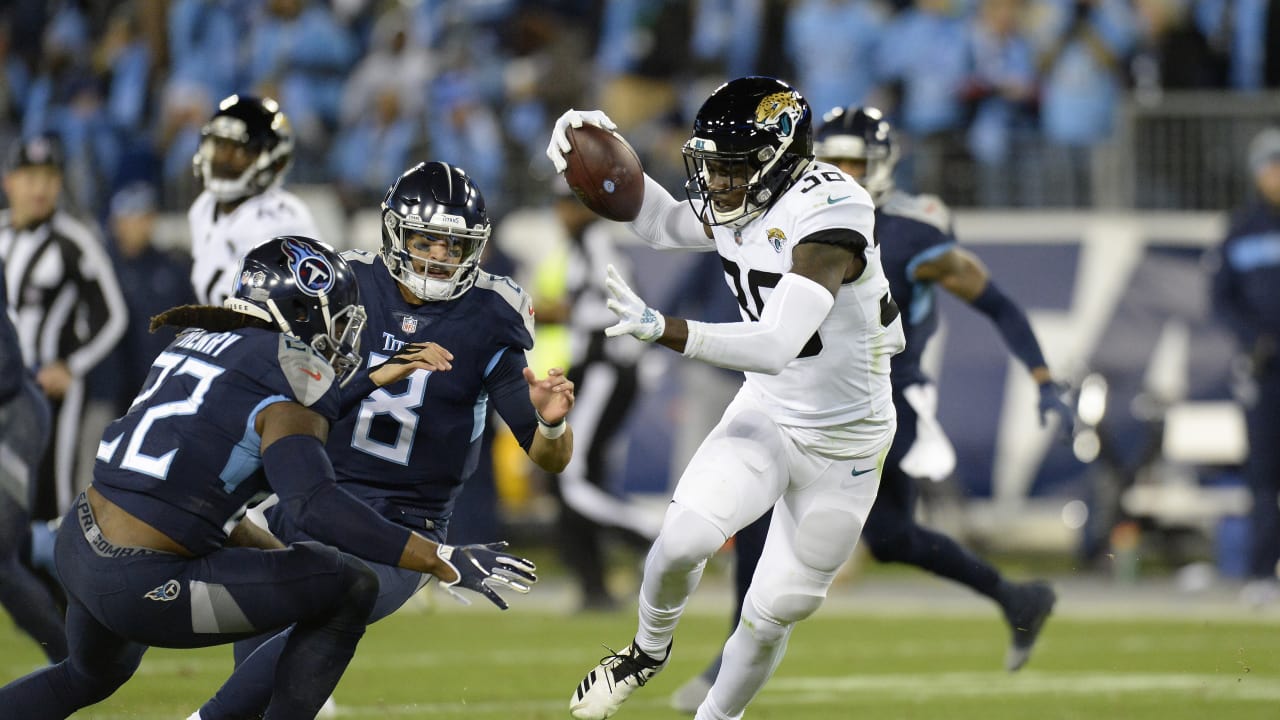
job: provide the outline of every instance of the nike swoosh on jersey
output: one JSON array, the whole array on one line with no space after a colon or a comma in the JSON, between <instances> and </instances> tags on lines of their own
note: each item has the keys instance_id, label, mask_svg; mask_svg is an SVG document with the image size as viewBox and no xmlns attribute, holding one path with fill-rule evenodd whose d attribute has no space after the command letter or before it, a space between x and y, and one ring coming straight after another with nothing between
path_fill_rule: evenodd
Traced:
<instances>
[{"instance_id":1,"label":"nike swoosh on jersey","mask_svg":"<svg viewBox=\"0 0 1280 720\"><path fill-rule=\"evenodd\" d=\"M301 368L302 372L303 372L313 379L318 381L322 379L322 373L308 370L305 368Z\"/></svg>"},{"instance_id":2,"label":"nike swoosh on jersey","mask_svg":"<svg viewBox=\"0 0 1280 720\"><path fill-rule=\"evenodd\" d=\"M827 199L827 204L829 205L834 204L843 200L847 199L851 197L851 195L849 196L834 197L828 196Z\"/></svg>"},{"instance_id":3,"label":"nike swoosh on jersey","mask_svg":"<svg viewBox=\"0 0 1280 720\"><path fill-rule=\"evenodd\" d=\"M875 469L874 467L861 470L854 468L851 473L851 476L856 477L873 471Z\"/></svg>"}]
</instances>

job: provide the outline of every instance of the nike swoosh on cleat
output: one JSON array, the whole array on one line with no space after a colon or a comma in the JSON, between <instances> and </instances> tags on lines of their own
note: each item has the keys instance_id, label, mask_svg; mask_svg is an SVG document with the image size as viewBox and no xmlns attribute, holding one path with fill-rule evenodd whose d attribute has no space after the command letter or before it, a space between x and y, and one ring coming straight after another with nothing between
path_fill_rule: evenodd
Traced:
<instances>
[{"instance_id":1,"label":"nike swoosh on cleat","mask_svg":"<svg viewBox=\"0 0 1280 720\"><path fill-rule=\"evenodd\" d=\"M851 471L851 476L856 477L873 471L876 468L870 468L859 470L855 468Z\"/></svg>"},{"instance_id":2,"label":"nike swoosh on cleat","mask_svg":"<svg viewBox=\"0 0 1280 720\"><path fill-rule=\"evenodd\" d=\"M829 205L834 204L843 200L850 198L852 196L847 196L835 197L827 196L827 204Z\"/></svg>"}]
</instances>

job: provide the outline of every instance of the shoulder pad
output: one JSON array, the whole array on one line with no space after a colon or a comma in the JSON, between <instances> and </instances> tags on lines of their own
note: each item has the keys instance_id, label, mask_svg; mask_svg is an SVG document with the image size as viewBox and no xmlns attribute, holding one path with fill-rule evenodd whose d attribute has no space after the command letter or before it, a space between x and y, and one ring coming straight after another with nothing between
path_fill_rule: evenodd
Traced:
<instances>
[{"instance_id":1,"label":"shoulder pad","mask_svg":"<svg viewBox=\"0 0 1280 720\"><path fill-rule=\"evenodd\" d=\"M949 208L938 196L929 194L913 195L896 191L889 194L880 209L884 213L913 220L930 225L947 234L951 233L951 220Z\"/></svg>"},{"instance_id":2,"label":"shoulder pad","mask_svg":"<svg viewBox=\"0 0 1280 720\"><path fill-rule=\"evenodd\" d=\"M509 277L492 274L479 270L474 287L481 289L492 291L502 298L522 319L531 338L534 337L534 327L535 313L532 298L516 283Z\"/></svg>"},{"instance_id":3,"label":"shoulder pad","mask_svg":"<svg viewBox=\"0 0 1280 720\"><path fill-rule=\"evenodd\" d=\"M341 252L341 257L349 263L372 264L378 255L370 251L358 249L353 249Z\"/></svg>"},{"instance_id":4,"label":"shoulder pad","mask_svg":"<svg viewBox=\"0 0 1280 720\"><path fill-rule=\"evenodd\" d=\"M304 406L311 407L327 393L333 384L335 376L331 365L308 345L292 335L280 333L278 343L278 361L295 399Z\"/></svg>"}]
</instances>

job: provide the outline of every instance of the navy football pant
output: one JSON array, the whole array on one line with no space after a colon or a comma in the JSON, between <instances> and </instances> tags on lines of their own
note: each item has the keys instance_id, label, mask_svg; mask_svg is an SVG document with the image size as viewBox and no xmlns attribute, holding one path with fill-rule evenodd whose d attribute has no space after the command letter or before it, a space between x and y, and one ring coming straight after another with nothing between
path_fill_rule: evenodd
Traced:
<instances>
[{"instance_id":1,"label":"navy football pant","mask_svg":"<svg viewBox=\"0 0 1280 720\"><path fill-rule=\"evenodd\" d=\"M291 628L274 634L265 634L237 642L235 646L235 670L214 696L199 709L202 720L234 720L257 717L270 702L272 687L279 672L278 663L286 643L295 630ZM367 623L373 623L395 612L425 585L430 576L388 565L366 562L379 579L379 593ZM278 512L269 512L268 517L279 538L294 539L307 537L293 525L289 518ZM446 524L440 521L430 530L416 528L419 532L436 542L443 542Z\"/></svg>"},{"instance_id":2,"label":"navy football pant","mask_svg":"<svg viewBox=\"0 0 1280 720\"><path fill-rule=\"evenodd\" d=\"M21 559L30 530L30 508L37 475L36 471L49 439L50 413L48 403L35 385L25 384L20 393L0 407L0 605L6 609L19 628L36 640L51 662L58 662L67 655L62 614L53 595L45 584Z\"/></svg>"},{"instance_id":3,"label":"navy football pant","mask_svg":"<svg viewBox=\"0 0 1280 720\"><path fill-rule=\"evenodd\" d=\"M68 659L0 688L0 708L16 717L32 720L65 718L78 709L107 698L134 673L147 646L186 648L223 644L296 623L296 629L282 649L265 718L271 720L313 719L351 659L377 595L377 578L357 559L316 543L299 543L284 550L224 549L194 559L168 554L113 547L100 538L91 546L84 529L96 530L82 498L65 518L57 539L56 554L59 571L70 598L67 617Z\"/></svg>"},{"instance_id":4,"label":"navy football pant","mask_svg":"<svg viewBox=\"0 0 1280 720\"><path fill-rule=\"evenodd\" d=\"M1250 513L1250 539L1249 574L1252 579L1275 579L1280 558L1280 465L1280 447L1276 444L1280 435L1280 370L1273 370L1258 379L1258 400L1247 412L1247 430L1250 450L1245 469L1245 475L1253 500Z\"/></svg>"}]
</instances>

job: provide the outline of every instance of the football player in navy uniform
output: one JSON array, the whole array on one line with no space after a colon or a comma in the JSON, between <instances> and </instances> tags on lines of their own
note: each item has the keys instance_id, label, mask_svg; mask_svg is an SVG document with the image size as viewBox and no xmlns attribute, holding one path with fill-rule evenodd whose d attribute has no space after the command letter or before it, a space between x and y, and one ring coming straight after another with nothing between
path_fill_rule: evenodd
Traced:
<instances>
[{"instance_id":1,"label":"football player in navy uniform","mask_svg":"<svg viewBox=\"0 0 1280 720\"><path fill-rule=\"evenodd\" d=\"M1216 264L1212 286L1212 304L1218 316L1235 337L1252 385L1242 398L1245 403L1249 451L1244 474L1252 497L1247 580L1241 592L1241 599L1252 607L1280 602L1280 580L1276 579L1280 550L1280 450L1274 443L1280 432L1280 290L1280 126L1262 129L1251 141L1248 151L1248 165L1257 195L1231 216L1228 233L1220 246L1211 252Z\"/></svg>"},{"instance_id":2,"label":"football player in navy uniform","mask_svg":"<svg viewBox=\"0 0 1280 720\"><path fill-rule=\"evenodd\" d=\"M187 328L155 359L151 373L127 414L108 425L98 450L93 482L68 512L56 542L56 562L70 599L66 620L69 658L0 688L0 704L7 716L35 720L61 718L111 695L135 672L148 646L197 647L226 643L276 628L293 627L279 662L265 718L313 718L351 659L377 597L378 579L363 562L334 548L344 548L369 561L398 565L480 592L501 604L490 583L524 592L534 580L532 564L500 551L501 544L451 547L388 521L337 485L323 443L339 410L339 388L359 367L358 341L365 320L354 272L330 247L304 237L279 237L260 246L243 258L234 294L222 307L180 306L155 317L153 324ZM281 511L318 540L272 550L280 544L239 519L248 503L271 490L279 494ZM415 347L361 378L372 384L392 382L418 369L448 370L445 354L436 346Z\"/></svg>"},{"instance_id":3,"label":"football player in navy uniform","mask_svg":"<svg viewBox=\"0 0 1280 720\"><path fill-rule=\"evenodd\" d=\"M1062 400L1025 313L999 288L977 257L957 244L947 207L934 195L911 195L894 187L893 173L898 151L890 125L876 108L849 107L830 110L816 134L815 151L819 159L837 166L864 185L876 204L875 231L892 294L903 309L907 349L892 358L891 373L898 424L877 497L863 533L863 541L876 561L911 564L967 586L998 603L1011 630L1011 643L1005 657L1005 669L1015 672L1027 662L1040 630L1055 604L1055 591L1045 582L1014 583L1005 579L997 569L944 534L915 522L916 480L943 480L954 470L955 454L935 416L937 391L921 366L921 357L938 324L936 288L944 289L991 318L1010 351L1027 367L1038 386L1042 424L1053 414L1069 429L1075 417ZM746 592L770 523L767 515L740 533L735 544L739 604ZM694 712L717 675L719 658L672 696L672 705L686 712Z\"/></svg>"},{"instance_id":4,"label":"football player in navy uniform","mask_svg":"<svg viewBox=\"0 0 1280 720\"><path fill-rule=\"evenodd\" d=\"M439 541L444 539L455 497L476 468L490 402L532 460L550 473L565 469L574 447L566 416L573 403L573 385L558 368L539 380L527 365L525 354L533 345L534 311L530 297L508 278L489 274L478 266L491 229L482 194L464 170L438 161L416 165L394 182L383 200L381 254L353 250L344 254L359 282L368 318L360 345L367 363L374 369L412 344L429 341L448 350L448 372L417 372L401 382L377 389L367 377L359 377L343 390L344 404L352 408L333 426L327 446L340 486L363 500L381 516ZM252 716L264 705L285 637L279 634L254 651L256 641L237 645L238 670L195 717L206 720ZM370 623L395 612L429 580L386 561L370 563L381 585ZM274 508L267 513L272 532L287 542L312 533Z\"/></svg>"},{"instance_id":5,"label":"football player in navy uniform","mask_svg":"<svg viewBox=\"0 0 1280 720\"><path fill-rule=\"evenodd\" d=\"M66 642L57 599L43 581L24 561L24 546L29 546L30 519L39 465L48 443L52 421L50 405L31 370L24 365L18 333L10 318L4 261L0 258L0 458L5 458L0 464L0 603L20 629L36 641L52 663L66 658Z\"/></svg>"}]
</instances>

